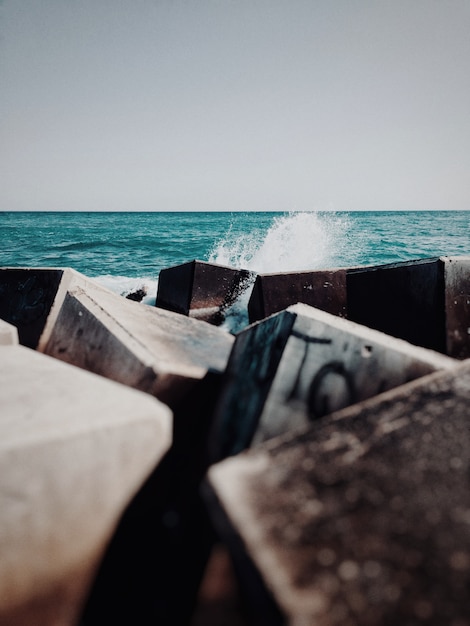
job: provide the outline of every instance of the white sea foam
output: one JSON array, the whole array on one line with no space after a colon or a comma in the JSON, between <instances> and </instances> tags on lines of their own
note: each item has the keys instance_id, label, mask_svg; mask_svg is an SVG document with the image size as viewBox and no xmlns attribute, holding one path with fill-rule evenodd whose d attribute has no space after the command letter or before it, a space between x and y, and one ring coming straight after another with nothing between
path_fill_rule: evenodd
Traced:
<instances>
[{"instance_id":1,"label":"white sea foam","mask_svg":"<svg viewBox=\"0 0 470 626\"><path fill-rule=\"evenodd\" d=\"M147 293L142 300L142 303L150 305L155 305L157 291L158 281L153 278L133 278L122 276L102 275L94 278L94 280L116 294L125 296L140 289L144 289Z\"/></svg>"},{"instance_id":2,"label":"white sea foam","mask_svg":"<svg viewBox=\"0 0 470 626\"><path fill-rule=\"evenodd\" d=\"M348 217L332 214L309 212L292 212L275 218L270 228L264 233L256 232L240 235L234 237L230 229L224 238L214 246L209 256L209 261L214 263L252 271L256 273L269 273L312 270L335 266L342 250L345 234L348 228ZM252 279L238 299L226 313L225 328L231 332L237 332L248 323L247 307L255 279Z\"/></svg>"},{"instance_id":3,"label":"white sea foam","mask_svg":"<svg viewBox=\"0 0 470 626\"><path fill-rule=\"evenodd\" d=\"M234 237L231 230L215 245L209 255L209 262L252 270L258 273L269 273L318 269L333 264L340 251L343 236L348 229L348 219L334 214L311 212L291 212L291 213L274 218L272 225L265 233L255 231Z\"/></svg>"}]
</instances>

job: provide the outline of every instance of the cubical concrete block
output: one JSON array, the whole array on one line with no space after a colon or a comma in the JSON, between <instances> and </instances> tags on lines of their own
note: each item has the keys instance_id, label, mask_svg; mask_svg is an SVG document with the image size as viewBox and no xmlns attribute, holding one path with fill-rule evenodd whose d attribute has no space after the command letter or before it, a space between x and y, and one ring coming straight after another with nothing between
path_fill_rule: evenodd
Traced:
<instances>
[{"instance_id":1,"label":"cubical concrete block","mask_svg":"<svg viewBox=\"0 0 470 626\"><path fill-rule=\"evenodd\" d=\"M247 270L233 268L205 262L194 260L190 262L161 270L159 276L156 306L165 309L187 315L219 326L224 320L226 311L254 279L254 274Z\"/></svg>"},{"instance_id":2,"label":"cubical concrete block","mask_svg":"<svg viewBox=\"0 0 470 626\"><path fill-rule=\"evenodd\" d=\"M323 270L270 274L259 274L256 278L249 300L248 309L250 323L260 320L299 302L319 308L330 313L343 317L347 317L346 269Z\"/></svg>"},{"instance_id":3,"label":"cubical concrete block","mask_svg":"<svg viewBox=\"0 0 470 626\"><path fill-rule=\"evenodd\" d=\"M116 381L153 394L174 407L182 400L188 390L208 372L223 372L234 340L232 335L223 330L187 317L131 301L115 294L74 270L67 268L63 270L50 270L51 278L45 270L16 270L2 270L0 280L10 285L7 296L26 284L34 295L12 304L4 303L10 314L6 319L12 323L18 322L20 337L25 337L40 351ZM34 303L41 315L29 321L25 301Z\"/></svg>"},{"instance_id":4,"label":"cubical concrete block","mask_svg":"<svg viewBox=\"0 0 470 626\"><path fill-rule=\"evenodd\" d=\"M304 304L298 304L249 327L238 334L230 357L215 414L214 445L222 457L243 450L250 442L257 443L293 428L299 427L341 408L353 404L436 370L454 367L457 361L446 356L408 343Z\"/></svg>"},{"instance_id":5,"label":"cubical concrete block","mask_svg":"<svg viewBox=\"0 0 470 626\"><path fill-rule=\"evenodd\" d=\"M38 626L69 626L76 624L99 563L126 506L157 465L171 443L171 411L153 397L94 375L21 346L1 346L0 354L0 623L15 626L34 624Z\"/></svg>"},{"instance_id":6,"label":"cubical concrete block","mask_svg":"<svg viewBox=\"0 0 470 626\"><path fill-rule=\"evenodd\" d=\"M451 371L434 373L337 413L294 435L287 435L215 465L209 470L207 496L213 515L239 566L240 579L258 617L256 624L300 626L318 624L380 626L387 624L465 625L470 623L468 588L470 580L470 492L467 485L470 468L470 362L464 362Z\"/></svg>"},{"instance_id":7,"label":"cubical concrete block","mask_svg":"<svg viewBox=\"0 0 470 626\"><path fill-rule=\"evenodd\" d=\"M0 346L7 345L16 345L19 343L18 336L18 332L16 327L0 319Z\"/></svg>"},{"instance_id":8,"label":"cubical concrete block","mask_svg":"<svg viewBox=\"0 0 470 626\"><path fill-rule=\"evenodd\" d=\"M350 269L347 274L347 315L350 319L421 346L436 350L455 358L462 359L470 357L470 256L444 257L391 264L382 266Z\"/></svg>"}]
</instances>

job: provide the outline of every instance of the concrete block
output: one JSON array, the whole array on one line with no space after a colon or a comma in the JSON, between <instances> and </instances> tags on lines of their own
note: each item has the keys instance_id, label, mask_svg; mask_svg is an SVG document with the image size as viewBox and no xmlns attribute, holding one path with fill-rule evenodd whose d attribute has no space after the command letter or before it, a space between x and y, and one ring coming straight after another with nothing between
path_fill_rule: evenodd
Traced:
<instances>
[{"instance_id":1,"label":"concrete block","mask_svg":"<svg viewBox=\"0 0 470 626\"><path fill-rule=\"evenodd\" d=\"M208 375L190 391L186 411L175 413L172 447L134 500L122 519L102 564L85 609L82 622L83 626L101 626L107 624L189 624L206 563L215 537L213 528L200 494L200 486L208 467L207 440L213 409L213 405L220 376Z\"/></svg>"},{"instance_id":2,"label":"concrete block","mask_svg":"<svg viewBox=\"0 0 470 626\"><path fill-rule=\"evenodd\" d=\"M444 264L445 308L446 353L458 359L465 359L470 358L470 257L446 257L441 260Z\"/></svg>"},{"instance_id":3,"label":"concrete block","mask_svg":"<svg viewBox=\"0 0 470 626\"><path fill-rule=\"evenodd\" d=\"M249 319L252 323L299 302L308 304L421 346L441 352L454 358L463 359L470 357L470 256L421 259L383 265L280 274L257 275L248 305Z\"/></svg>"},{"instance_id":4,"label":"concrete block","mask_svg":"<svg viewBox=\"0 0 470 626\"><path fill-rule=\"evenodd\" d=\"M462 359L470 357L470 257L444 257L405 262L373 267L351 269L347 274L347 315L349 319L403 339L415 344L439 351L452 357Z\"/></svg>"},{"instance_id":5,"label":"concrete block","mask_svg":"<svg viewBox=\"0 0 470 626\"><path fill-rule=\"evenodd\" d=\"M22 345L32 348L36 348L64 273L64 269L22 268L0 268L0 318L13 325L18 329L19 341Z\"/></svg>"},{"instance_id":6,"label":"concrete block","mask_svg":"<svg viewBox=\"0 0 470 626\"><path fill-rule=\"evenodd\" d=\"M253 323L271 315L299 302L313 306L333 314L343 317L347 317L346 269L323 270L270 274L259 274L256 278L248 304L249 322Z\"/></svg>"},{"instance_id":7,"label":"concrete block","mask_svg":"<svg viewBox=\"0 0 470 626\"><path fill-rule=\"evenodd\" d=\"M254 273L247 270L233 268L205 262L194 260L184 264L160 270L156 302L156 306L165 309L187 315L219 326L224 320L226 311L254 279Z\"/></svg>"},{"instance_id":8,"label":"concrete block","mask_svg":"<svg viewBox=\"0 0 470 626\"><path fill-rule=\"evenodd\" d=\"M470 579L470 492L467 485L470 467L470 362L466 361L450 371L435 373L338 412L296 434L286 435L216 465L209 469L207 498L222 535L231 548L257 617L255 624L302 626L315 624L381 626L385 624L469 625L468 587Z\"/></svg>"},{"instance_id":9,"label":"concrete block","mask_svg":"<svg viewBox=\"0 0 470 626\"><path fill-rule=\"evenodd\" d=\"M10 306L5 300L4 305L11 313L9 321L18 323L20 338L25 337L40 351L116 381L152 394L174 407L179 403L194 383L202 379L208 371L220 372L224 370L233 342L233 336L223 330L174 313L128 300L115 294L74 270L67 268L63 270L50 270L51 276L42 270L18 270L4 270L0 272L0 280L10 288L4 293L8 296L24 284L35 295L16 299ZM41 314L29 321L28 313L23 311L24 302L34 302Z\"/></svg>"},{"instance_id":10,"label":"concrete block","mask_svg":"<svg viewBox=\"0 0 470 626\"><path fill-rule=\"evenodd\" d=\"M37 626L69 626L76 623L100 561L126 506L157 465L171 443L171 411L153 397L94 375L21 346L1 346L0 354L0 623L15 626L30 624Z\"/></svg>"},{"instance_id":11,"label":"concrete block","mask_svg":"<svg viewBox=\"0 0 470 626\"><path fill-rule=\"evenodd\" d=\"M292 428L300 427L343 407L353 404L436 370L454 367L457 361L444 355L411 344L304 304L297 304L247 328L238 334L225 373L222 389L216 409L213 442L216 458L239 452L252 442L258 443Z\"/></svg>"},{"instance_id":12,"label":"concrete block","mask_svg":"<svg viewBox=\"0 0 470 626\"><path fill-rule=\"evenodd\" d=\"M16 345L19 343L18 336L18 332L16 327L0 319L0 346L7 345Z\"/></svg>"}]
</instances>

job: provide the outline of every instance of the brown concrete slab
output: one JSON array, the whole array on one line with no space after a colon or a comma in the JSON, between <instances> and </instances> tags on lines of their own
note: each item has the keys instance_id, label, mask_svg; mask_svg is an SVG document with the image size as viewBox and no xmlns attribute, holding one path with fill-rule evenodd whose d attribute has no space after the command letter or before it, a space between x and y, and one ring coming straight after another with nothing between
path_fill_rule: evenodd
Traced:
<instances>
[{"instance_id":1,"label":"brown concrete slab","mask_svg":"<svg viewBox=\"0 0 470 626\"><path fill-rule=\"evenodd\" d=\"M305 303L424 347L438 351L458 359L470 358L470 256L450 257L443 256L382 265L287 273L258 275L253 288L248 306L250 323L259 320L298 302Z\"/></svg>"},{"instance_id":2,"label":"brown concrete slab","mask_svg":"<svg viewBox=\"0 0 470 626\"><path fill-rule=\"evenodd\" d=\"M349 319L411 342L415 344L439 351L452 357L462 359L470 357L470 308L468 304L470 291L470 257L443 257L391 264L373 267L350 269L347 274L347 315Z\"/></svg>"},{"instance_id":3,"label":"brown concrete slab","mask_svg":"<svg viewBox=\"0 0 470 626\"><path fill-rule=\"evenodd\" d=\"M114 532L122 512L161 459L171 443L171 411L151 396L89 373L21 346L1 346L0 354L0 623L15 626L34 624L38 626L58 626L75 624L103 553Z\"/></svg>"},{"instance_id":4,"label":"brown concrete slab","mask_svg":"<svg viewBox=\"0 0 470 626\"><path fill-rule=\"evenodd\" d=\"M470 357L470 257L446 257L444 269L445 295L446 335L446 353L458 359L465 359Z\"/></svg>"},{"instance_id":5,"label":"brown concrete slab","mask_svg":"<svg viewBox=\"0 0 470 626\"><path fill-rule=\"evenodd\" d=\"M232 547L249 595L253 589L252 601L259 614L255 624L268 624L344 626L357 623L363 626L401 625L462 626L470 624L468 592L470 581L470 492L467 485L470 467L470 364L468 360L451 371L434 373L332 415L295 434L286 435L211 467L207 496L223 537Z\"/></svg>"},{"instance_id":6,"label":"brown concrete slab","mask_svg":"<svg viewBox=\"0 0 470 626\"><path fill-rule=\"evenodd\" d=\"M0 319L0 346L5 345L16 345L19 343L18 336L18 332L16 327Z\"/></svg>"},{"instance_id":7,"label":"brown concrete slab","mask_svg":"<svg viewBox=\"0 0 470 626\"><path fill-rule=\"evenodd\" d=\"M347 316L346 269L323 270L269 274L259 274L256 278L248 304L249 319L250 323L260 320L299 302L316 307L333 314L343 317Z\"/></svg>"},{"instance_id":8,"label":"brown concrete slab","mask_svg":"<svg viewBox=\"0 0 470 626\"><path fill-rule=\"evenodd\" d=\"M304 425L338 409L353 404L436 370L455 367L456 361L439 353L415 346L396 338L303 304L297 304L246 329L238 334L230 357L215 414L214 446L218 451L216 458L239 452L252 442L257 443L293 428Z\"/></svg>"},{"instance_id":9,"label":"brown concrete slab","mask_svg":"<svg viewBox=\"0 0 470 626\"><path fill-rule=\"evenodd\" d=\"M247 270L233 268L197 260L193 260L187 263L160 270L156 302L156 306L165 309L187 315L219 326L224 320L226 311L255 277L254 273Z\"/></svg>"}]
</instances>

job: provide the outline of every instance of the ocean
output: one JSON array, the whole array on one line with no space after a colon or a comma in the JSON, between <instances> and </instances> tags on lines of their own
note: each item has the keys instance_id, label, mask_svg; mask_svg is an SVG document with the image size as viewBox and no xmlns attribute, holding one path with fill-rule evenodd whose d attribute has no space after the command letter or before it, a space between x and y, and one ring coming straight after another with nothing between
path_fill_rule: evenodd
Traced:
<instances>
[{"instance_id":1,"label":"ocean","mask_svg":"<svg viewBox=\"0 0 470 626\"><path fill-rule=\"evenodd\" d=\"M470 211L416 211L300 212L118 212L0 212L0 267L70 267L96 280L113 291L124 295L143 286L148 290L144 303L154 304L160 270L195 259L262 273L372 265L447 255L470 255Z\"/></svg>"}]
</instances>

